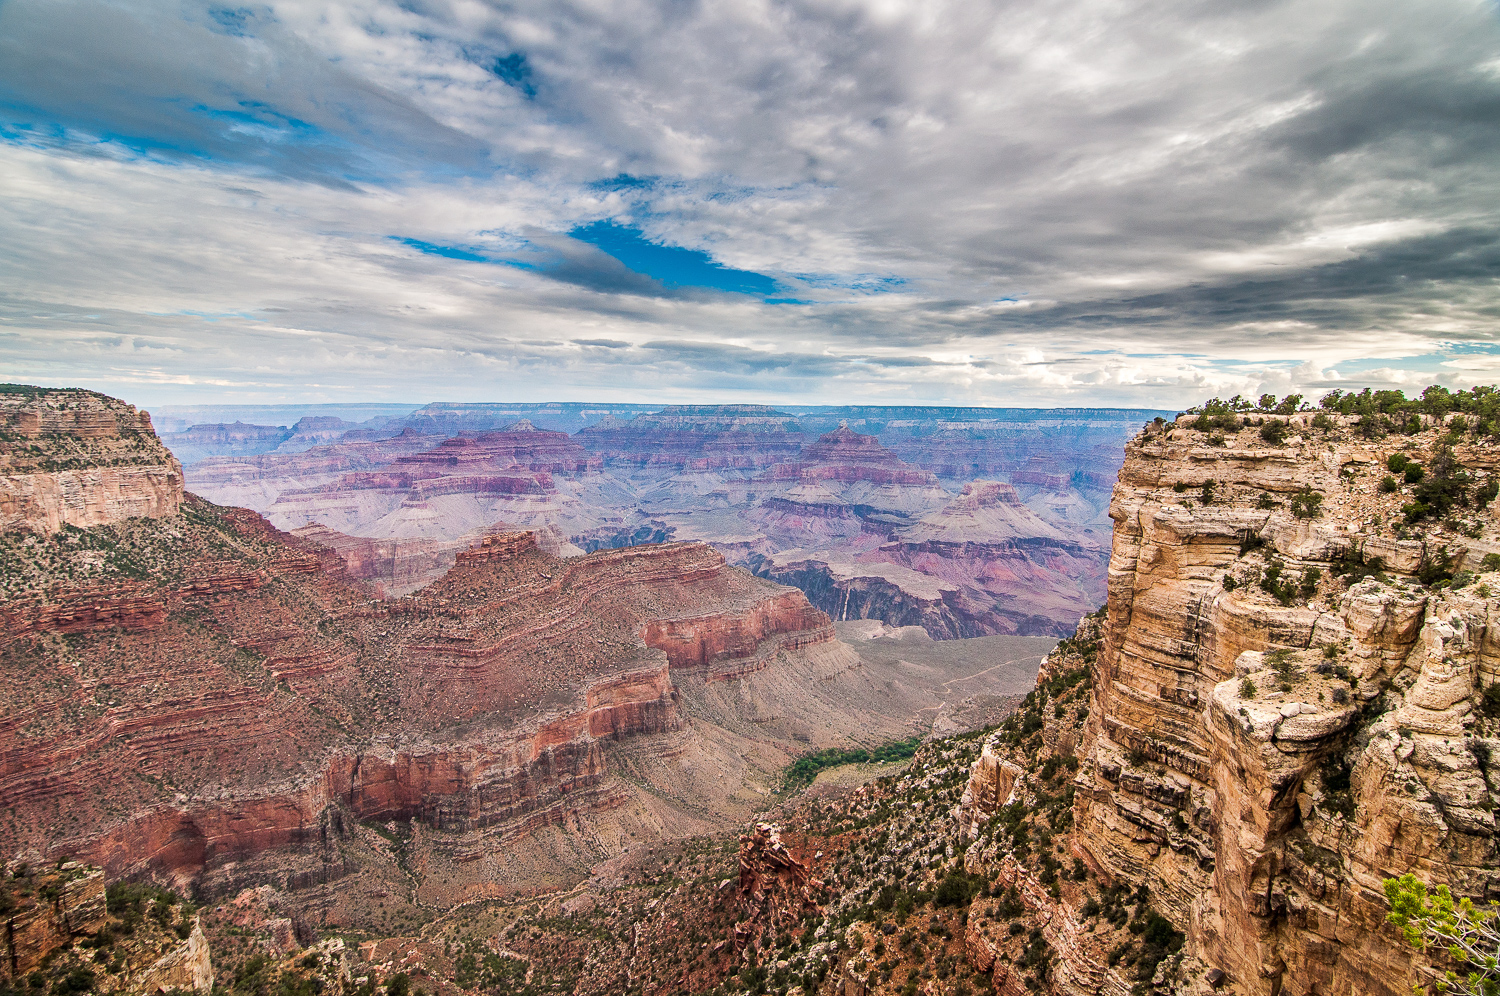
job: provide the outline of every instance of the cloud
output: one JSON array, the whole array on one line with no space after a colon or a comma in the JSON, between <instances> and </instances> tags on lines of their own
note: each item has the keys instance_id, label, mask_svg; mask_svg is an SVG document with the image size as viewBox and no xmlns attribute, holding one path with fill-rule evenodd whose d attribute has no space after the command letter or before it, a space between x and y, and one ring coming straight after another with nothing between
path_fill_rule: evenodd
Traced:
<instances>
[{"instance_id":1,"label":"cloud","mask_svg":"<svg viewBox=\"0 0 1500 996\"><path fill-rule=\"evenodd\" d=\"M1203 393L1326 389L1327 384L1458 382L1494 367L1463 348L1496 340L1500 216L1500 25L1482 4L1137 2L907 3L787 0L772 4L485 4L348 0L316 5L9 0L0 7L0 355L8 371L181 401L315 390L346 397L652 397L703 400L716 391L776 400L1187 404Z\"/></svg>"}]
</instances>

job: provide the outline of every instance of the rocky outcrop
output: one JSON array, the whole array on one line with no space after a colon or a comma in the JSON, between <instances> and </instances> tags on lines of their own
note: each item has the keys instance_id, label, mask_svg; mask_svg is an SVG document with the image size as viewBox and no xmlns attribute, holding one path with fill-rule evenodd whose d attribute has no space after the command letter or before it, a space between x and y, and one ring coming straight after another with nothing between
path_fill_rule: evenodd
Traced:
<instances>
[{"instance_id":1,"label":"rocky outcrop","mask_svg":"<svg viewBox=\"0 0 1500 996\"><path fill-rule=\"evenodd\" d=\"M53 868L33 870L25 862L12 861L3 870L6 881L0 883L0 980L18 982L34 969L45 962L52 953L102 929L106 921L105 881L103 871L97 868L86 868L75 862L67 862Z\"/></svg>"},{"instance_id":2,"label":"rocky outcrop","mask_svg":"<svg viewBox=\"0 0 1500 996\"><path fill-rule=\"evenodd\" d=\"M211 992L214 984L214 973L209 945L203 932L201 922L194 919L188 937L177 946L163 955L131 983L132 988L145 993L191 990L195 992Z\"/></svg>"},{"instance_id":3,"label":"rocky outcrop","mask_svg":"<svg viewBox=\"0 0 1500 996\"><path fill-rule=\"evenodd\" d=\"M1500 608L1500 574L1477 573L1446 582L1458 563L1478 566L1495 541L1494 515L1473 505L1462 531L1404 525L1400 484L1380 484L1393 451L1430 464L1443 444L1439 426L1405 438L1361 439L1350 418L1327 417L1322 430L1305 415L1293 416L1279 446L1248 425L1211 446L1189 419L1149 429L1129 446L1110 512L1116 523L1103 647L1092 665L1093 685L1086 723L1044 754L1079 758L1070 847L1108 882L1149 889L1152 906L1186 937L1180 963L1159 985L1182 992L1208 983L1237 994L1398 993L1423 976L1398 934L1385 925L1381 880L1410 871L1482 900L1500 896L1489 760L1494 708L1482 695L1500 669L1494 627ZM982 760L971 777L972 828L997 810L1004 767ZM1055 992L1095 992L1096 983L1073 984L1058 976ZM1469 457L1482 487L1486 462Z\"/></svg>"},{"instance_id":4,"label":"rocky outcrop","mask_svg":"<svg viewBox=\"0 0 1500 996\"><path fill-rule=\"evenodd\" d=\"M818 912L817 899L823 884L812 876L808 861L797 859L782 841L779 826L759 822L751 833L740 836L738 891L740 919L734 926L735 947L739 952L759 942L762 934L781 930L797 923L809 914Z\"/></svg>"},{"instance_id":5,"label":"rocky outcrop","mask_svg":"<svg viewBox=\"0 0 1500 996\"><path fill-rule=\"evenodd\" d=\"M85 528L137 517L159 517L174 514L183 500L183 468L155 436L148 414L114 399L88 391L15 388L0 393L0 532L26 531L49 536L65 526Z\"/></svg>"}]
</instances>

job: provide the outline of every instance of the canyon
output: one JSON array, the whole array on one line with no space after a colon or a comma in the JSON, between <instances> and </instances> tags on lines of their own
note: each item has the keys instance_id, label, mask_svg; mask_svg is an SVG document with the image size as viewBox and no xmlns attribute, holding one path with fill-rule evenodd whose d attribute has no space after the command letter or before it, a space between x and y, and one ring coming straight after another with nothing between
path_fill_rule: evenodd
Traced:
<instances>
[{"instance_id":1,"label":"canyon","mask_svg":"<svg viewBox=\"0 0 1500 996\"><path fill-rule=\"evenodd\" d=\"M912 669L898 659L863 660L801 592L736 568L703 542L674 542L582 552L548 544L549 530L489 532L454 550L452 564L410 595L384 597L358 574L398 573L398 555L317 529L285 533L252 510L217 506L185 490L174 460L156 441L147 414L93 392L32 390L18 405L1 482L95 480L91 459L166 471L148 503L82 497L87 517L52 528L60 500L41 500L42 515L15 516L1 533L0 668L8 692L0 732L0 848L27 864L77 860L115 880L147 879L209 898L263 886L294 895L290 913L305 929L372 928L393 889L405 894L394 916L557 887L642 844L736 827L762 804L790 760L812 748L879 743L927 728L958 679L968 694L988 687L967 661ZM425 445L398 434L413 459L392 461L412 483L491 474L509 479L575 479L598 473L598 462L566 435L522 427ZM1022 641L1008 680L1019 690L1049 643ZM393 852L385 827L405 837Z\"/></svg>"},{"instance_id":2,"label":"canyon","mask_svg":"<svg viewBox=\"0 0 1500 996\"><path fill-rule=\"evenodd\" d=\"M790 408L743 405L715 406L454 405L438 403L376 425L364 423L325 445L305 446L293 430L270 427L258 442L246 424L199 424L173 435L196 457L211 440L247 439L238 452L219 450L188 463L190 488L216 502L253 508L287 531L315 529L346 552L349 570L392 594L406 594L440 576L462 549L491 532L526 528L560 555L669 539L702 541L760 575L798 587L829 615L923 626L939 640L991 634L1062 635L1104 596L1108 497L1125 439L1154 413L1113 410L1026 412L1000 409ZM961 543L935 538L953 517L966 535ZM287 440L267 450L279 431Z\"/></svg>"},{"instance_id":3,"label":"canyon","mask_svg":"<svg viewBox=\"0 0 1500 996\"><path fill-rule=\"evenodd\" d=\"M1219 406L1150 424L1129 442L1111 500L1107 603L1083 616L1032 672L1014 635L932 640L944 600L994 582L1014 545L1046 543L1057 558L1076 540L1027 505L1021 485L982 478L966 482L937 511L886 522L868 563L934 595L926 622L839 617L803 591L731 565L719 548L692 540L574 552L559 530L488 531L454 552L452 566L408 595L379 597L348 569L351 557L376 557L318 529L286 534L257 514L181 495L177 512L81 529L0 533L16 577L73 579L8 597L0 663L24 695L0 732L0 828L13 852L75 860L76 877L151 878L212 897L198 928L164 905L182 940L176 958L205 972L208 946L237 973L260 951L283 982L351 993L405 976L428 992L892 994L1394 994L1431 980L1443 956L1414 952L1385 918L1384 880L1409 872L1481 901L1500 897L1494 849L1500 589L1500 446L1488 429L1442 411L1346 412L1334 401L1323 410L1288 413ZM823 536L865 543L864 512L839 489L931 481L883 443L834 425L788 460L743 469L746 488L781 474L786 505L825 505ZM797 755L833 764L801 792L775 792L777 773ZM916 733L914 757L894 764L843 751ZM88 952L55 918L42 934L72 966ZM607 473L611 456L573 465L559 480ZM1000 565L982 576L903 557ZM995 668L1024 699L982 694Z\"/></svg>"}]
</instances>

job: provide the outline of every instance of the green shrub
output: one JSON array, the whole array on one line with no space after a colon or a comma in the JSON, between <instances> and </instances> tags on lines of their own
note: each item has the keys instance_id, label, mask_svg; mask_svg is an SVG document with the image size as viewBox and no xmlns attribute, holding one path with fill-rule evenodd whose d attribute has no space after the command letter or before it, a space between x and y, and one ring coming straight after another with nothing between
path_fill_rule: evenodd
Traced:
<instances>
[{"instance_id":1,"label":"green shrub","mask_svg":"<svg viewBox=\"0 0 1500 996\"><path fill-rule=\"evenodd\" d=\"M1325 496L1308 486L1304 486L1290 501L1292 514L1297 518L1308 519L1318 518L1321 514L1321 507Z\"/></svg>"},{"instance_id":2,"label":"green shrub","mask_svg":"<svg viewBox=\"0 0 1500 996\"><path fill-rule=\"evenodd\" d=\"M938 906L966 906L980 890L983 882L976 876L971 876L956 870L947 873L940 883L934 895L934 903Z\"/></svg>"},{"instance_id":3,"label":"green shrub","mask_svg":"<svg viewBox=\"0 0 1500 996\"><path fill-rule=\"evenodd\" d=\"M1387 475L1379 482L1379 493L1388 494L1396 492L1399 488L1399 484L1393 476Z\"/></svg>"},{"instance_id":4,"label":"green shrub","mask_svg":"<svg viewBox=\"0 0 1500 996\"><path fill-rule=\"evenodd\" d=\"M1280 446L1285 440L1288 434L1286 421L1276 419L1268 419L1260 428L1259 433L1262 440L1273 446Z\"/></svg>"}]
</instances>

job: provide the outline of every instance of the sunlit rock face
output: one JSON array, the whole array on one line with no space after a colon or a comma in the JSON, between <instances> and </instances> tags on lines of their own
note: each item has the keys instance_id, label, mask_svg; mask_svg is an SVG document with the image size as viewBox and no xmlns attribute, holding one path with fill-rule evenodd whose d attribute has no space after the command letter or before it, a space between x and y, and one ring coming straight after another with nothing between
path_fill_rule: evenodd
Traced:
<instances>
[{"instance_id":1,"label":"sunlit rock face","mask_svg":"<svg viewBox=\"0 0 1500 996\"><path fill-rule=\"evenodd\" d=\"M1292 417L1285 445L1270 445L1251 427L1211 445L1187 418L1148 431L1130 444L1109 513L1116 524L1109 570L1108 614L1076 784L1076 847L1108 878L1149 886L1154 904L1187 936L1190 955L1241 993L1407 992L1414 978L1400 936L1385 927L1381 879L1413 870L1471 896L1500 897L1494 838L1492 752L1500 727L1484 710L1481 690L1500 678L1500 574L1482 573L1464 587L1423 587L1411 575L1440 560L1476 572L1497 548L1494 509L1473 509L1463 530L1401 526L1402 493L1380 490L1388 456L1399 447L1425 463L1439 444L1436 424L1413 437L1360 441L1344 419L1319 432L1305 415ZM1498 453L1480 445L1458 454L1480 481L1495 471ZM1322 495L1312 515L1298 501L1308 494Z\"/></svg>"},{"instance_id":2,"label":"sunlit rock face","mask_svg":"<svg viewBox=\"0 0 1500 996\"><path fill-rule=\"evenodd\" d=\"M87 391L14 388L0 393L0 531L22 530L47 536L66 526L84 528L136 517L160 517L176 513L183 499L183 472L180 464L156 437L148 414L118 400Z\"/></svg>"}]
</instances>

